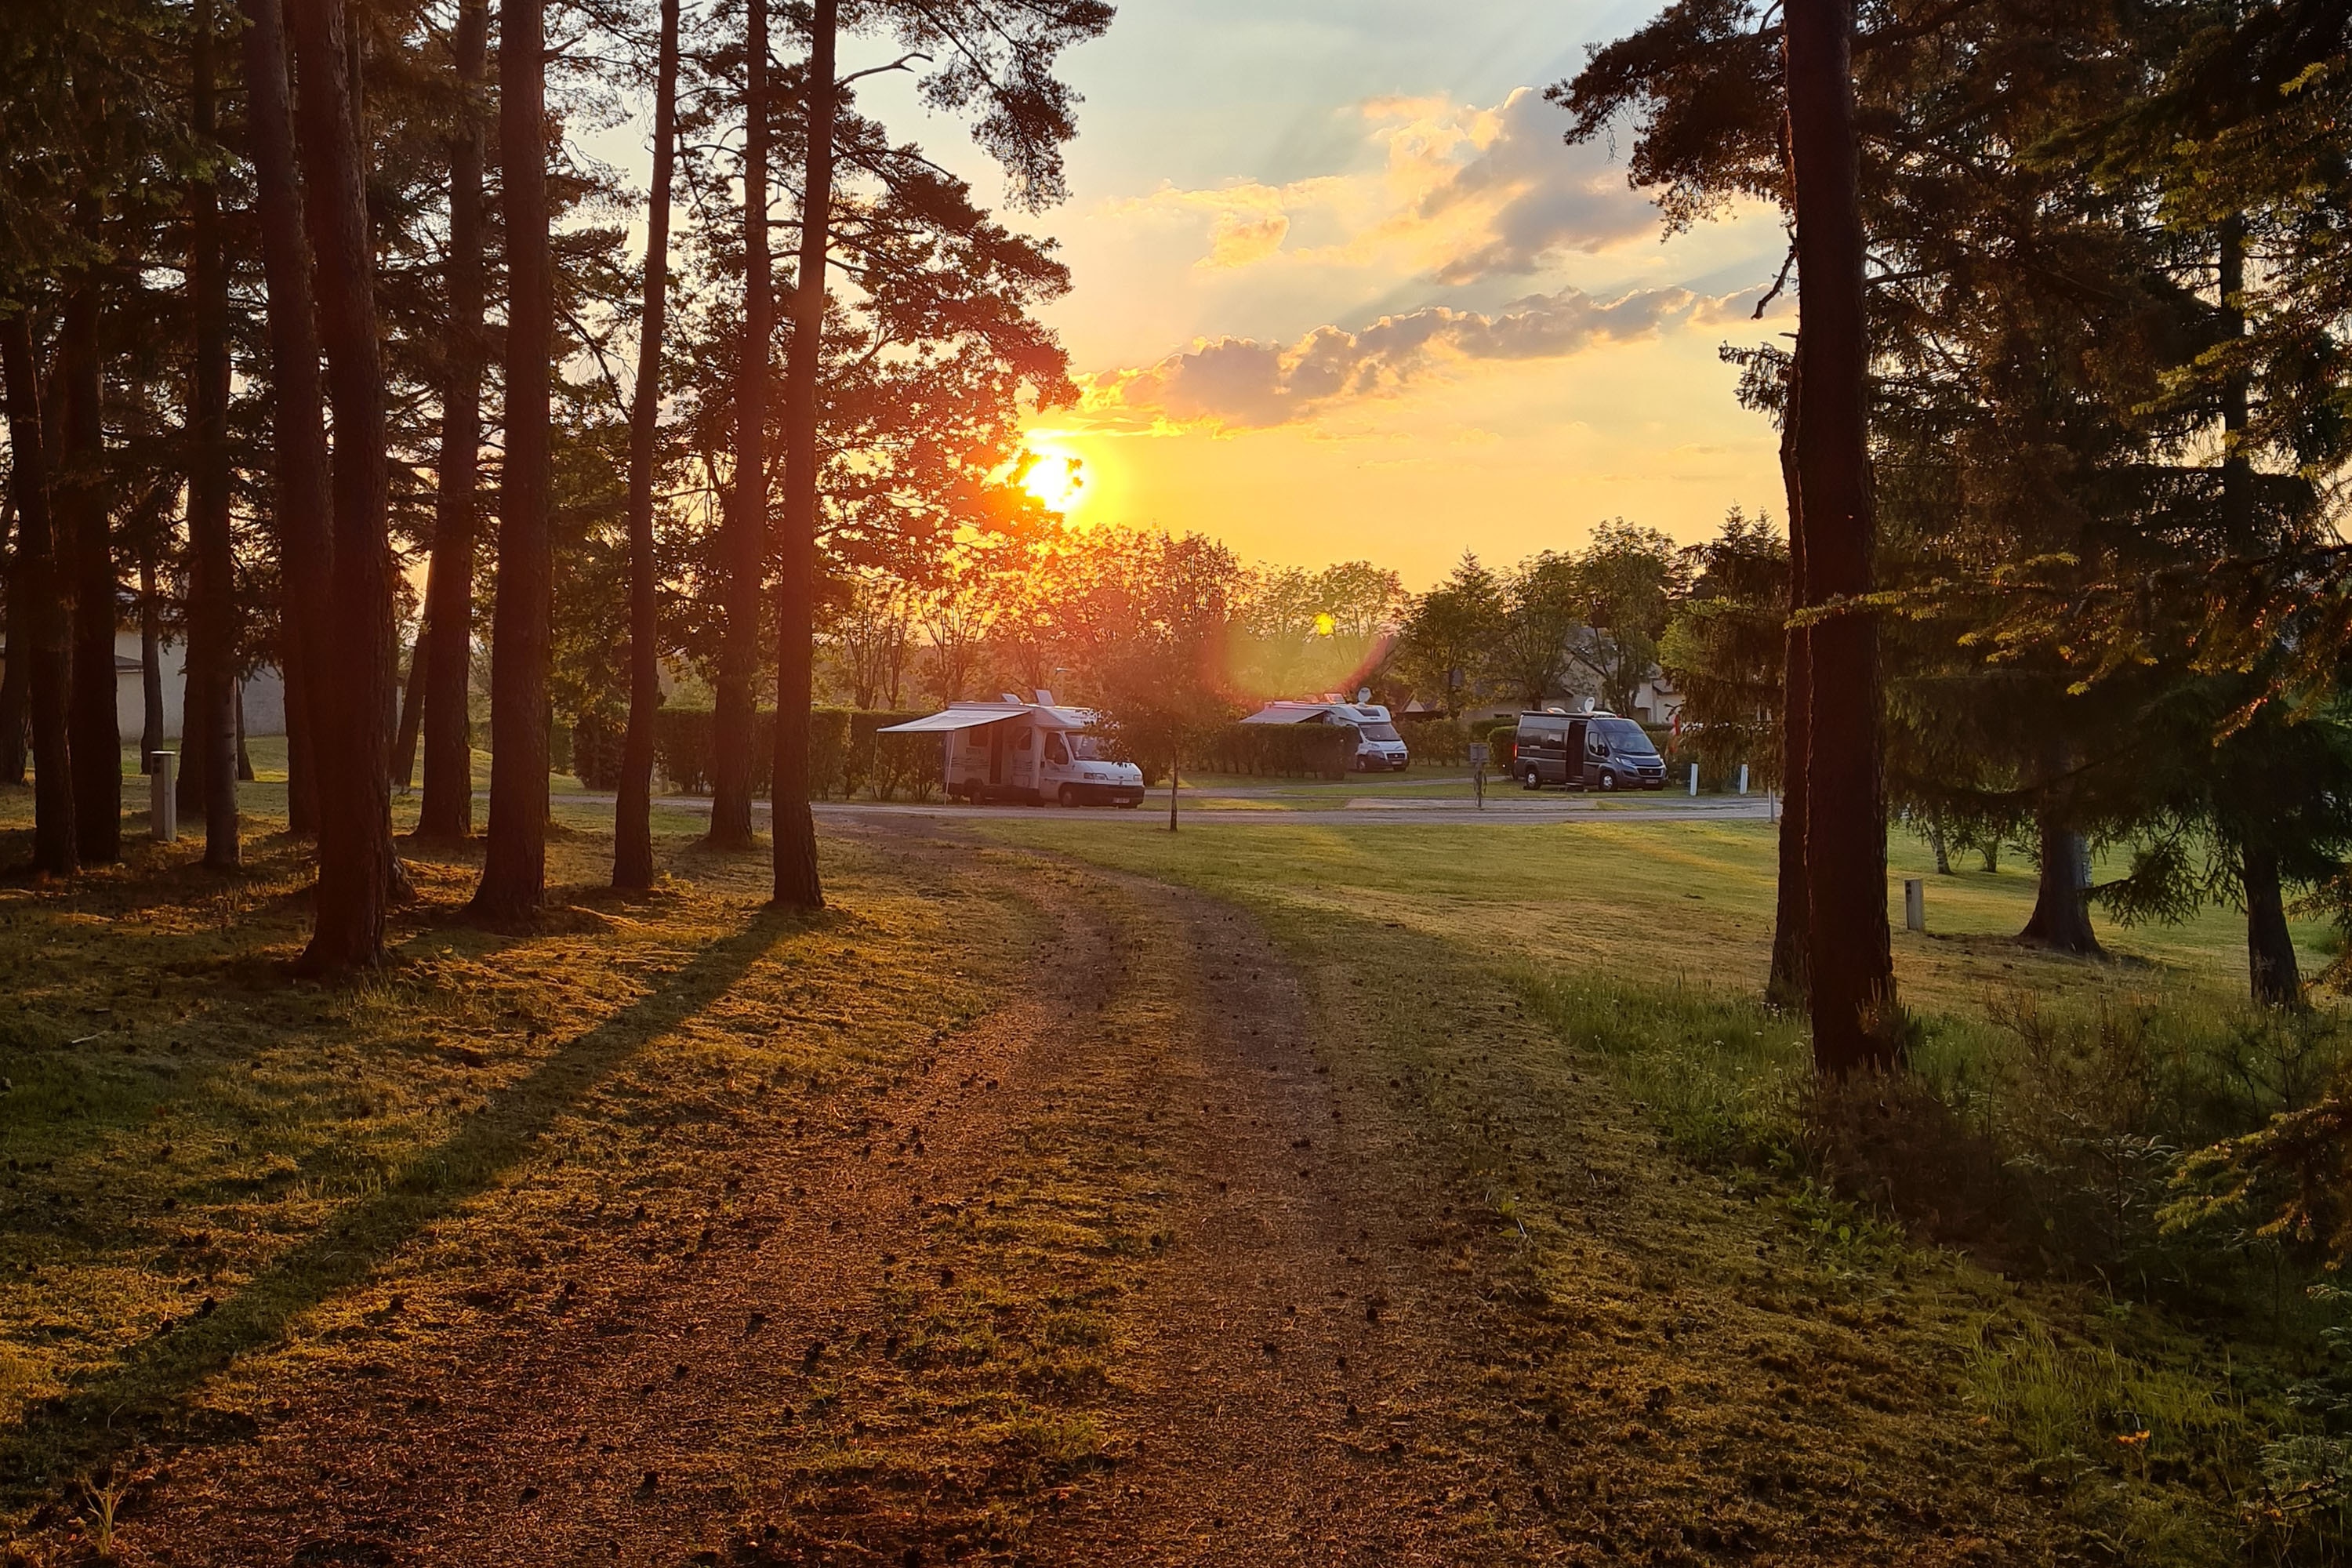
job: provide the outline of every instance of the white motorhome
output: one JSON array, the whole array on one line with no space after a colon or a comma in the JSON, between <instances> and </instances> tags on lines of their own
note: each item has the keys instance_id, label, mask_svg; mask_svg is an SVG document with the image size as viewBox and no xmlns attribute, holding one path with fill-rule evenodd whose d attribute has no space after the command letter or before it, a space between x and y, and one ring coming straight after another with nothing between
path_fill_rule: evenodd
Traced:
<instances>
[{"instance_id":1,"label":"white motorhome","mask_svg":"<svg viewBox=\"0 0 2352 1568\"><path fill-rule=\"evenodd\" d=\"M1393 724L1390 711L1385 706L1366 701L1350 703L1328 697L1320 700L1279 700L1267 703L1262 710L1243 719L1244 724L1352 724L1359 731L1359 742L1354 765L1357 771L1403 771L1410 763L1409 749Z\"/></svg>"},{"instance_id":2,"label":"white motorhome","mask_svg":"<svg viewBox=\"0 0 2352 1568\"><path fill-rule=\"evenodd\" d=\"M1093 728L1096 716L1086 710L1055 706L1049 692L1039 690L1031 703L1008 693L996 701L959 701L938 713L876 732L939 734L943 747L943 781L950 796L977 802L998 800L1066 805L1109 805L1130 809L1139 805L1146 792L1140 769L1133 763L1111 761L1104 755Z\"/></svg>"}]
</instances>

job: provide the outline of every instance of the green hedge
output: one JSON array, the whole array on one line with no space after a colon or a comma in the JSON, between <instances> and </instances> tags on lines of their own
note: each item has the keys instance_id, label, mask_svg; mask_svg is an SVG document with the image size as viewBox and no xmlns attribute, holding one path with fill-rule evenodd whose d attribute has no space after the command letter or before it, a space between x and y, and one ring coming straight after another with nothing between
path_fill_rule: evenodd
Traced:
<instances>
[{"instance_id":1,"label":"green hedge","mask_svg":"<svg viewBox=\"0 0 2352 1568\"><path fill-rule=\"evenodd\" d=\"M1210 772L1336 780L1344 778L1353 767L1360 738L1354 725L1320 723L1262 724L1235 723L1226 727L1202 749L1202 765Z\"/></svg>"},{"instance_id":2,"label":"green hedge","mask_svg":"<svg viewBox=\"0 0 2352 1568\"><path fill-rule=\"evenodd\" d=\"M878 736L877 730L923 716L919 712L816 708L811 713L811 795L817 798L846 798L865 792L881 799L905 797L927 801L941 785L941 746L937 735ZM714 714L708 709L664 708L656 715L656 752L658 770L671 788L699 795L709 791L714 765ZM762 798L772 792L775 717L771 710L755 714L752 790Z\"/></svg>"},{"instance_id":3,"label":"green hedge","mask_svg":"<svg viewBox=\"0 0 2352 1568\"><path fill-rule=\"evenodd\" d=\"M1412 763L1441 766L1466 765L1471 731L1462 721L1442 717L1398 721L1396 726L1407 744Z\"/></svg>"},{"instance_id":4,"label":"green hedge","mask_svg":"<svg viewBox=\"0 0 2352 1568\"><path fill-rule=\"evenodd\" d=\"M579 719L571 731L571 772L588 788L597 790L617 790L621 773L625 739L625 727L595 714Z\"/></svg>"}]
</instances>

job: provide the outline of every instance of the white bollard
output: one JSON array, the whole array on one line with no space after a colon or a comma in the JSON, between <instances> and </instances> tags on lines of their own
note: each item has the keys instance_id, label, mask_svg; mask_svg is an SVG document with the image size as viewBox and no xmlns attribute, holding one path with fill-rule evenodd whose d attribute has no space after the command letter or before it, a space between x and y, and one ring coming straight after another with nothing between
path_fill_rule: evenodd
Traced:
<instances>
[{"instance_id":1,"label":"white bollard","mask_svg":"<svg viewBox=\"0 0 2352 1568\"><path fill-rule=\"evenodd\" d=\"M1689 765L1688 781L1688 795L1694 798L1698 792L1698 777L1699 768L1697 763L1694 763Z\"/></svg>"},{"instance_id":2,"label":"white bollard","mask_svg":"<svg viewBox=\"0 0 2352 1568\"><path fill-rule=\"evenodd\" d=\"M150 758L151 804L151 837L155 842L176 843L176 752L158 750Z\"/></svg>"},{"instance_id":3,"label":"white bollard","mask_svg":"<svg viewBox=\"0 0 2352 1568\"><path fill-rule=\"evenodd\" d=\"M1905 923L1907 931L1925 932L1924 904L1924 879L1915 878L1904 879L1905 900Z\"/></svg>"},{"instance_id":4,"label":"white bollard","mask_svg":"<svg viewBox=\"0 0 2352 1568\"><path fill-rule=\"evenodd\" d=\"M1745 796L1748 792L1749 766L1744 763L1739 766L1738 777L1738 795Z\"/></svg>"}]
</instances>

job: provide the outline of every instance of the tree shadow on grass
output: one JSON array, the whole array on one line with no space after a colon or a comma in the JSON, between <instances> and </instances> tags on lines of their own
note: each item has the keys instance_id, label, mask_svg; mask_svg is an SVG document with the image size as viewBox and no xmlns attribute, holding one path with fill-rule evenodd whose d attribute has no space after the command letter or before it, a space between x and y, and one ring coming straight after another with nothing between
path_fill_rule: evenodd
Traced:
<instances>
[{"instance_id":1,"label":"tree shadow on grass","mask_svg":"<svg viewBox=\"0 0 2352 1568\"><path fill-rule=\"evenodd\" d=\"M81 1378L68 1392L26 1409L23 1427L0 1442L0 1487L22 1496L88 1471L142 1445L198 1437L187 1400L205 1380L242 1356L278 1344L299 1315L341 1291L364 1284L386 1258L526 1160L553 1123L647 1044L716 1000L781 940L827 918L761 911L740 931L706 948L639 1000L562 1047L523 1079L499 1091L445 1142L422 1153L384 1190L350 1204L319 1230L208 1312L126 1350L112 1366Z\"/></svg>"}]
</instances>

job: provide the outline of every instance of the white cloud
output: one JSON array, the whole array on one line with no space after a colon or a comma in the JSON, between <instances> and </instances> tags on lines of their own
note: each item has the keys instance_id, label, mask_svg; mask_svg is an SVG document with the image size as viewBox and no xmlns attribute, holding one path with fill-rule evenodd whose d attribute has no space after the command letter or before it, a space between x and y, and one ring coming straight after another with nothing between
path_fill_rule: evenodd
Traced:
<instances>
[{"instance_id":1,"label":"white cloud","mask_svg":"<svg viewBox=\"0 0 2352 1568\"><path fill-rule=\"evenodd\" d=\"M1623 171L1595 145L1565 146L1566 116L1530 89L1521 88L1490 109L1438 99L1381 99L1358 105L1365 167L1277 184L1250 180L1208 189L1167 188L1113 205L1112 216L1204 220L1195 268L1223 270L1265 266L1331 267L1424 276L1448 285L1537 273L1570 252L1594 252L1656 231L1656 213L1647 199L1626 185Z\"/></svg>"}]
</instances>

